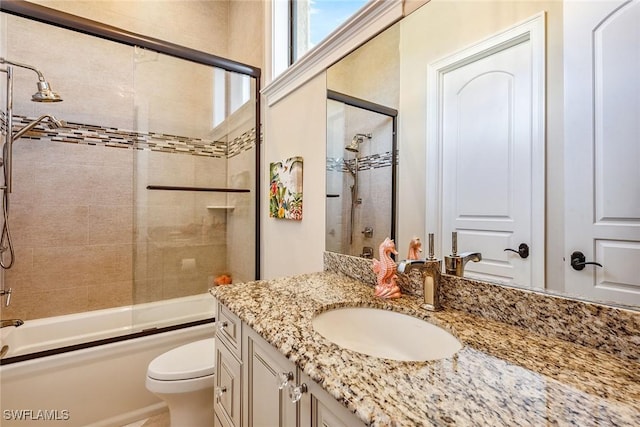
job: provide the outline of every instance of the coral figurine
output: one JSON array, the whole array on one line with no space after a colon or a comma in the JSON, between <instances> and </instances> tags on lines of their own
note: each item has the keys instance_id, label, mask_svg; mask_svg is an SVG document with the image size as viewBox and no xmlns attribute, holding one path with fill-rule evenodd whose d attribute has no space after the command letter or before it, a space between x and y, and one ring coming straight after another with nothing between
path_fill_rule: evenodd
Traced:
<instances>
[{"instance_id":1,"label":"coral figurine","mask_svg":"<svg viewBox=\"0 0 640 427\"><path fill-rule=\"evenodd\" d=\"M414 237L410 242L409 246L409 250L407 258L409 260L416 260L420 259L420 255L419 255L422 251L422 244L419 237Z\"/></svg>"},{"instance_id":2,"label":"coral figurine","mask_svg":"<svg viewBox=\"0 0 640 427\"><path fill-rule=\"evenodd\" d=\"M379 256L380 260L373 259L373 270L377 277L377 284L375 288L375 295L382 298L397 298L401 296L401 292L396 283L397 276L396 273L396 264L389 254L397 254L393 240L392 240L387 237L380 245L379 250Z\"/></svg>"},{"instance_id":3,"label":"coral figurine","mask_svg":"<svg viewBox=\"0 0 640 427\"><path fill-rule=\"evenodd\" d=\"M232 279L230 275L228 274L221 274L214 279L214 284L218 286L221 285L227 285L232 283Z\"/></svg>"}]
</instances>

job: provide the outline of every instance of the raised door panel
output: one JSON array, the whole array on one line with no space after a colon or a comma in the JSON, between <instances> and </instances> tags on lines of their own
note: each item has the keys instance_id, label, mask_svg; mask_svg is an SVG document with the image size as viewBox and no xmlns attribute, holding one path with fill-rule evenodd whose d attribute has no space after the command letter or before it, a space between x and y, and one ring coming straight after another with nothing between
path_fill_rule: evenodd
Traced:
<instances>
[{"instance_id":1,"label":"raised door panel","mask_svg":"<svg viewBox=\"0 0 640 427\"><path fill-rule=\"evenodd\" d=\"M224 344L220 343L216 346L216 381L214 407L216 413L221 420L225 421L234 427L241 427L241 396L242 388L241 384L242 380L241 365Z\"/></svg>"},{"instance_id":2,"label":"raised door panel","mask_svg":"<svg viewBox=\"0 0 640 427\"><path fill-rule=\"evenodd\" d=\"M348 425L341 420L333 413L321 402L317 400L315 396L312 396L312 405L314 413L313 419L314 423L313 425L319 427L348 427Z\"/></svg>"},{"instance_id":3,"label":"raised door panel","mask_svg":"<svg viewBox=\"0 0 640 427\"><path fill-rule=\"evenodd\" d=\"M590 299L630 305L640 305L640 274L638 268L640 257L640 129L640 1L611 0L604 2L564 2L565 76L565 184L566 240L565 286L568 293ZM588 265L582 270L572 269L568 257L575 251L583 252L587 261L599 262L603 267Z\"/></svg>"},{"instance_id":4,"label":"raised door panel","mask_svg":"<svg viewBox=\"0 0 640 427\"><path fill-rule=\"evenodd\" d=\"M295 365L289 361L253 331L248 329L246 341L244 345L246 349L246 356L243 360L246 373L246 389L247 427L296 427L296 404L292 403L288 397L287 387L279 389L278 384L280 375L291 373L291 383L296 384L297 377Z\"/></svg>"},{"instance_id":5,"label":"raised door panel","mask_svg":"<svg viewBox=\"0 0 640 427\"><path fill-rule=\"evenodd\" d=\"M300 427L364 427L364 423L358 419L356 415L352 413L307 376L301 373L300 376L300 382L306 384L308 390L303 396L300 402Z\"/></svg>"}]
</instances>

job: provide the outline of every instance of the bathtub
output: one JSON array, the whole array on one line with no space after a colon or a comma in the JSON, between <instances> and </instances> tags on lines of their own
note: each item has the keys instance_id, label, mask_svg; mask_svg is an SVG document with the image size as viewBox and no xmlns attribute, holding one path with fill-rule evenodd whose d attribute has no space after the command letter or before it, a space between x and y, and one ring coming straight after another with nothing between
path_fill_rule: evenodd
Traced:
<instances>
[{"instance_id":1,"label":"bathtub","mask_svg":"<svg viewBox=\"0 0 640 427\"><path fill-rule=\"evenodd\" d=\"M0 423L3 427L36 425L59 426L120 426L157 413L165 407L164 403L145 388L146 369L152 359L170 349L195 340L213 337L214 327L211 320L216 314L215 300L209 293L199 295L158 302L27 321L20 327L9 327L0 329L0 345L9 347L0 365Z\"/></svg>"}]
</instances>

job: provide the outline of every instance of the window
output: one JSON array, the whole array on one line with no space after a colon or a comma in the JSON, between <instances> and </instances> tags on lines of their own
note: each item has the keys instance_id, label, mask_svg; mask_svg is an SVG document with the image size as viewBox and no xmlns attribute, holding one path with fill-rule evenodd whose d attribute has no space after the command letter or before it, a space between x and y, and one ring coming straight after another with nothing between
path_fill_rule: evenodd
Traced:
<instances>
[{"instance_id":1,"label":"window","mask_svg":"<svg viewBox=\"0 0 640 427\"><path fill-rule=\"evenodd\" d=\"M271 8L268 12L265 38L268 42L266 53L267 65L265 69L265 85L261 92L267 99L268 105L272 105L327 68L333 63L395 22L403 17L403 0L276 0L270 0ZM290 16L296 3L304 1L308 7L303 15L306 20L305 40L307 52L298 54L294 64L291 46L293 22ZM338 5L343 6L347 3L351 4L352 15L340 14L340 21L329 18L337 15ZM331 26L322 29L321 22Z\"/></svg>"},{"instance_id":2,"label":"window","mask_svg":"<svg viewBox=\"0 0 640 427\"><path fill-rule=\"evenodd\" d=\"M248 102L251 98L251 79L249 76L232 72L228 72L219 68L213 68L213 113L212 122L214 128L220 125L231 115Z\"/></svg>"},{"instance_id":3,"label":"window","mask_svg":"<svg viewBox=\"0 0 640 427\"><path fill-rule=\"evenodd\" d=\"M289 4L290 26L290 51L289 64L293 63L320 42L363 7L370 0L290 0Z\"/></svg>"}]
</instances>

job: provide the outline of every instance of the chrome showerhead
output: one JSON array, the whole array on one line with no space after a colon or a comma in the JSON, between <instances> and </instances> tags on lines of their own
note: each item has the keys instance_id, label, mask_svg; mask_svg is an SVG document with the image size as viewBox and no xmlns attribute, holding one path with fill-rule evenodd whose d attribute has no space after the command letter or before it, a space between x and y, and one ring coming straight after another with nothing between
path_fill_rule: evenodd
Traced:
<instances>
[{"instance_id":1,"label":"chrome showerhead","mask_svg":"<svg viewBox=\"0 0 640 427\"><path fill-rule=\"evenodd\" d=\"M37 102L59 102L63 100L56 92L52 91L50 86L40 71L34 67L29 65L10 61L0 57L0 64L7 64L22 68L29 69L35 72L38 76L38 80L37 85L38 91L32 95L32 101Z\"/></svg>"},{"instance_id":2,"label":"chrome showerhead","mask_svg":"<svg viewBox=\"0 0 640 427\"><path fill-rule=\"evenodd\" d=\"M64 120L60 120L55 117L56 116L49 115L48 126L51 129L56 129L61 127L65 127L68 125L67 124Z\"/></svg>"},{"instance_id":3,"label":"chrome showerhead","mask_svg":"<svg viewBox=\"0 0 640 427\"><path fill-rule=\"evenodd\" d=\"M32 101L37 102L59 102L64 101L59 94L55 92L50 89L50 85L44 80L41 80L37 82L38 92L32 95Z\"/></svg>"},{"instance_id":4,"label":"chrome showerhead","mask_svg":"<svg viewBox=\"0 0 640 427\"><path fill-rule=\"evenodd\" d=\"M357 142L353 142L353 140L346 148L345 146L345 150L356 153L360 152L359 151Z\"/></svg>"},{"instance_id":5,"label":"chrome showerhead","mask_svg":"<svg viewBox=\"0 0 640 427\"><path fill-rule=\"evenodd\" d=\"M345 146L345 150L356 153L360 152L359 151L359 145L364 142L365 138L369 139L373 138L371 133L365 134L357 133L353 138L349 145Z\"/></svg>"}]
</instances>

